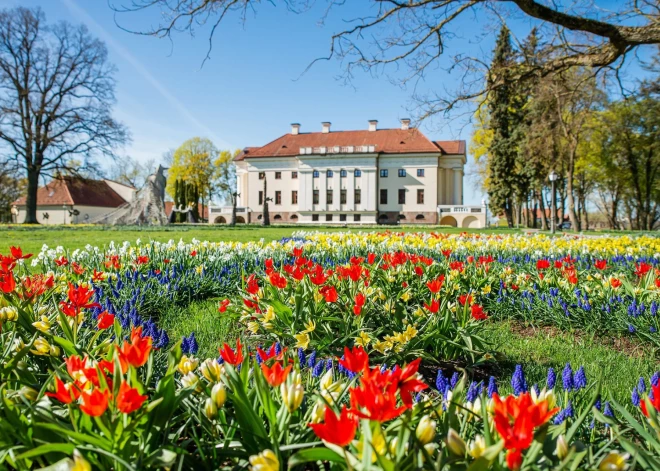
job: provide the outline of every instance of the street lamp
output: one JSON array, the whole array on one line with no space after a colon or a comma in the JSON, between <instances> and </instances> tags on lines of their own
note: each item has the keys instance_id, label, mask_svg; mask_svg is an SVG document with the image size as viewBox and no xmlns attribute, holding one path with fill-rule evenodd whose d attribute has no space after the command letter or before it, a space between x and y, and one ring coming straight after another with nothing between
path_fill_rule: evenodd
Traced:
<instances>
[{"instance_id":1,"label":"street lamp","mask_svg":"<svg viewBox=\"0 0 660 471\"><path fill-rule=\"evenodd\" d=\"M551 233L555 235L556 229L556 201L555 182L558 180L559 176L553 169L549 175L549 179L551 183Z\"/></svg>"},{"instance_id":2,"label":"street lamp","mask_svg":"<svg viewBox=\"0 0 660 471\"><path fill-rule=\"evenodd\" d=\"M485 214L485 226L487 229L488 225L488 209L486 200L483 197L482 202L482 207L484 208Z\"/></svg>"}]
</instances>

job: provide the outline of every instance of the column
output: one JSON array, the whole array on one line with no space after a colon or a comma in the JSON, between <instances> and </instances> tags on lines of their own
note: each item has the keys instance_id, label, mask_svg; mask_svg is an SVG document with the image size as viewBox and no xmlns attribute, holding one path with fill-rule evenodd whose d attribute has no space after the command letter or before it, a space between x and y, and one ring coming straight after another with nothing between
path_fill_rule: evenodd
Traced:
<instances>
[{"instance_id":1,"label":"column","mask_svg":"<svg viewBox=\"0 0 660 471\"><path fill-rule=\"evenodd\" d=\"M346 187L347 193L347 202L346 207L348 211L355 211L355 203L354 199L355 193L355 180L354 169L350 169L350 171L347 171L347 183Z\"/></svg>"},{"instance_id":2,"label":"column","mask_svg":"<svg viewBox=\"0 0 660 471\"><path fill-rule=\"evenodd\" d=\"M377 174L376 170L370 169L362 172L362 179L364 183L364 189L362 193L362 197L366 204L365 206L365 210L370 211L377 211L377 203L378 199L376 182Z\"/></svg>"},{"instance_id":3,"label":"column","mask_svg":"<svg viewBox=\"0 0 660 471\"><path fill-rule=\"evenodd\" d=\"M458 205L462 205L462 168L453 168L453 204Z\"/></svg>"},{"instance_id":4,"label":"column","mask_svg":"<svg viewBox=\"0 0 660 471\"><path fill-rule=\"evenodd\" d=\"M323 169L325 170L319 171L319 189L318 187L319 193L319 207L318 205L320 211L327 211L327 170Z\"/></svg>"},{"instance_id":5,"label":"column","mask_svg":"<svg viewBox=\"0 0 660 471\"><path fill-rule=\"evenodd\" d=\"M311 211L312 209L313 186L312 175L311 171L299 171L299 184L298 205L299 211Z\"/></svg>"},{"instance_id":6,"label":"column","mask_svg":"<svg viewBox=\"0 0 660 471\"><path fill-rule=\"evenodd\" d=\"M340 211L341 207L340 203L341 189L341 181L340 170L335 170L333 174L333 204L331 209L334 211Z\"/></svg>"},{"instance_id":7,"label":"column","mask_svg":"<svg viewBox=\"0 0 660 471\"><path fill-rule=\"evenodd\" d=\"M444 169L445 177L444 181L445 185L445 204L449 205L453 204L452 199L452 188L451 169L446 168Z\"/></svg>"}]
</instances>

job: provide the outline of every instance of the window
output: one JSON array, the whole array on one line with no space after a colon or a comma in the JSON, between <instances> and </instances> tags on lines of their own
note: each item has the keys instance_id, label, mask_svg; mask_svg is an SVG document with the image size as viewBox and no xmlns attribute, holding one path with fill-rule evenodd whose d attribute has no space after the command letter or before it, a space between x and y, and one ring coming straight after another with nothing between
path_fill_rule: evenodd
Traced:
<instances>
[{"instance_id":1,"label":"window","mask_svg":"<svg viewBox=\"0 0 660 471\"><path fill-rule=\"evenodd\" d=\"M424 204L424 190L422 189L418 189L417 192L417 204Z\"/></svg>"},{"instance_id":2,"label":"window","mask_svg":"<svg viewBox=\"0 0 660 471\"><path fill-rule=\"evenodd\" d=\"M263 191L259 191L258 194L258 204L261 205L263 204Z\"/></svg>"},{"instance_id":3,"label":"window","mask_svg":"<svg viewBox=\"0 0 660 471\"><path fill-rule=\"evenodd\" d=\"M361 215L354 215L354 221L356 222L360 222L361 220Z\"/></svg>"},{"instance_id":4,"label":"window","mask_svg":"<svg viewBox=\"0 0 660 471\"><path fill-rule=\"evenodd\" d=\"M341 169L343 170L340 170L340 177L347 177L347 171L345 169Z\"/></svg>"},{"instance_id":5,"label":"window","mask_svg":"<svg viewBox=\"0 0 660 471\"><path fill-rule=\"evenodd\" d=\"M387 204L387 189L381 189L380 192L380 204L384 205Z\"/></svg>"},{"instance_id":6,"label":"window","mask_svg":"<svg viewBox=\"0 0 660 471\"><path fill-rule=\"evenodd\" d=\"M347 202L347 191L346 189L342 189L341 191L340 189L340 204L346 204Z\"/></svg>"},{"instance_id":7,"label":"window","mask_svg":"<svg viewBox=\"0 0 660 471\"><path fill-rule=\"evenodd\" d=\"M326 220L327 222L331 222L333 219L333 215L331 214L326 214Z\"/></svg>"},{"instance_id":8,"label":"window","mask_svg":"<svg viewBox=\"0 0 660 471\"><path fill-rule=\"evenodd\" d=\"M399 189L398 192L398 204L405 204L406 189Z\"/></svg>"},{"instance_id":9,"label":"window","mask_svg":"<svg viewBox=\"0 0 660 471\"><path fill-rule=\"evenodd\" d=\"M259 178L260 180L265 178L265 172L259 172Z\"/></svg>"},{"instance_id":10,"label":"window","mask_svg":"<svg viewBox=\"0 0 660 471\"><path fill-rule=\"evenodd\" d=\"M388 177L388 169L381 169L380 172L380 176L381 178L385 178Z\"/></svg>"},{"instance_id":11,"label":"window","mask_svg":"<svg viewBox=\"0 0 660 471\"><path fill-rule=\"evenodd\" d=\"M282 220L282 216L279 214L277 214L274 216L274 220Z\"/></svg>"},{"instance_id":12,"label":"window","mask_svg":"<svg viewBox=\"0 0 660 471\"><path fill-rule=\"evenodd\" d=\"M357 204L361 204L361 190L359 189L355 189L354 192L354 203Z\"/></svg>"},{"instance_id":13,"label":"window","mask_svg":"<svg viewBox=\"0 0 660 471\"><path fill-rule=\"evenodd\" d=\"M331 170L327 170L326 174L328 179L333 177L333 171Z\"/></svg>"},{"instance_id":14,"label":"window","mask_svg":"<svg viewBox=\"0 0 660 471\"><path fill-rule=\"evenodd\" d=\"M418 220L424 220L425 218L426 217L422 214L418 214L415 219Z\"/></svg>"},{"instance_id":15,"label":"window","mask_svg":"<svg viewBox=\"0 0 660 471\"><path fill-rule=\"evenodd\" d=\"M340 222L344 222L348 219L347 218L346 214L341 214L339 215L340 219L339 218Z\"/></svg>"},{"instance_id":16,"label":"window","mask_svg":"<svg viewBox=\"0 0 660 471\"><path fill-rule=\"evenodd\" d=\"M291 174L291 178L293 179L297 179L298 177L298 172L296 171L292 171Z\"/></svg>"},{"instance_id":17,"label":"window","mask_svg":"<svg viewBox=\"0 0 660 471\"><path fill-rule=\"evenodd\" d=\"M332 204L333 202L333 190L327 190L326 195L326 203L328 204Z\"/></svg>"},{"instance_id":18,"label":"window","mask_svg":"<svg viewBox=\"0 0 660 471\"><path fill-rule=\"evenodd\" d=\"M282 202L281 191L276 191L275 194L275 203L276 205L280 205Z\"/></svg>"},{"instance_id":19,"label":"window","mask_svg":"<svg viewBox=\"0 0 660 471\"><path fill-rule=\"evenodd\" d=\"M298 202L298 192L294 190L294 191L291 192L291 204L297 204Z\"/></svg>"},{"instance_id":20,"label":"window","mask_svg":"<svg viewBox=\"0 0 660 471\"><path fill-rule=\"evenodd\" d=\"M404 169L399 169L398 172L398 176L401 177L406 177L406 170Z\"/></svg>"},{"instance_id":21,"label":"window","mask_svg":"<svg viewBox=\"0 0 660 471\"><path fill-rule=\"evenodd\" d=\"M426 171L423 169L417 169L417 177L423 177L425 176L424 172Z\"/></svg>"},{"instance_id":22,"label":"window","mask_svg":"<svg viewBox=\"0 0 660 471\"><path fill-rule=\"evenodd\" d=\"M292 221L296 221L298 220L298 216L297 214L293 214L290 218Z\"/></svg>"},{"instance_id":23,"label":"window","mask_svg":"<svg viewBox=\"0 0 660 471\"><path fill-rule=\"evenodd\" d=\"M277 180L281 179L281 172L275 172L275 179L279 179Z\"/></svg>"},{"instance_id":24,"label":"window","mask_svg":"<svg viewBox=\"0 0 660 471\"><path fill-rule=\"evenodd\" d=\"M355 169L354 172L354 176L357 177L361 177L361 170L359 169Z\"/></svg>"},{"instance_id":25,"label":"window","mask_svg":"<svg viewBox=\"0 0 660 471\"><path fill-rule=\"evenodd\" d=\"M313 173L313 178L319 178L319 172L316 170L314 170Z\"/></svg>"},{"instance_id":26,"label":"window","mask_svg":"<svg viewBox=\"0 0 660 471\"><path fill-rule=\"evenodd\" d=\"M315 222L319 221L319 215L317 214L313 214L312 217L312 221Z\"/></svg>"},{"instance_id":27,"label":"window","mask_svg":"<svg viewBox=\"0 0 660 471\"><path fill-rule=\"evenodd\" d=\"M313 190L313 204L319 204L319 190Z\"/></svg>"}]
</instances>

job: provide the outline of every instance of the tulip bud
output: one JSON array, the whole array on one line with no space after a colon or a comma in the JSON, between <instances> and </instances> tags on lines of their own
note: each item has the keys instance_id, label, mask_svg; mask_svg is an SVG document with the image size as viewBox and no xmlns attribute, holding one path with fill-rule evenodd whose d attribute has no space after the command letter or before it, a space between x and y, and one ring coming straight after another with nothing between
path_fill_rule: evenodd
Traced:
<instances>
[{"instance_id":1,"label":"tulip bud","mask_svg":"<svg viewBox=\"0 0 660 471\"><path fill-rule=\"evenodd\" d=\"M34 389L27 386L23 386L18 392L21 397L31 402L37 401L38 393L39 392Z\"/></svg>"},{"instance_id":2,"label":"tulip bud","mask_svg":"<svg viewBox=\"0 0 660 471\"><path fill-rule=\"evenodd\" d=\"M91 471L92 469L91 464L82 456L78 450L74 450L73 455L73 461L70 467L70 471Z\"/></svg>"},{"instance_id":3,"label":"tulip bud","mask_svg":"<svg viewBox=\"0 0 660 471\"><path fill-rule=\"evenodd\" d=\"M474 459L479 458L484 452L486 448L485 438L481 435L476 435L470 443L469 447L468 452Z\"/></svg>"},{"instance_id":4,"label":"tulip bud","mask_svg":"<svg viewBox=\"0 0 660 471\"><path fill-rule=\"evenodd\" d=\"M429 443L425 445L424 444L424 448L430 457L433 457L437 449L437 446L439 446L435 443Z\"/></svg>"},{"instance_id":5,"label":"tulip bud","mask_svg":"<svg viewBox=\"0 0 660 471\"><path fill-rule=\"evenodd\" d=\"M50 345L50 349L49 350L50 356L57 357L59 357L61 353L61 349L58 346L54 345Z\"/></svg>"},{"instance_id":6,"label":"tulip bud","mask_svg":"<svg viewBox=\"0 0 660 471\"><path fill-rule=\"evenodd\" d=\"M209 398L207 398L205 402L205 406L204 411L208 419L212 420L216 418L218 413L218 408L215 403L213 399Z\"/></svg>"},{"instance_id":7,"label":"tulip bud","mask_svg":"<svg viewBox=\"0 0 660 471\"><path fill-rule=\"evenodd\" d=\"M25 371L28 367L28 363L22 360L19 360L16 365L17 369L20 371Z\"/></svg>"},{"instance_id":8,"label":"tulip bud","mask_svg":"<svg viewBox=\"0 0 660 471\"><path fill-rule=\"evenodd\" d=\"M213 382L219 381L221 377L224 372L224 366L219 363L217 359L207 359L202 363L201 370L202 374L208 381Z\"/></svg>"},{"instance_id":9,"label":"tulip bud","mask_svg":"<svg viewBox=\"0 0 660 471\"><path fill-rule=\"evenodd\" d=\"M622 471L627 467L626 461L629 457L629 454L622 455L615 451L611 451L601 462L599 465L599 471Z\"/></svg>"},{"instance_id":10,"label":"tulip bud","mask_svg":"<svg viewBox=\"0 0 660 471\"><path fill-rule=\"evenodd\" d=\"M198 366L199 360L193 357L188 357L187 355L183 355L177 367L178 371L183 375L185 375L195 370Z\"/></svg>"},{"instance_id":11,"label":"tulip bud","mask_svg":"<svg viewBox=\"0 0 660 471\"><path fill-rule=\"evenodd\" d=\"M310 423L319 423L323 421L325 412L326 404L322 401L318 401L313 407L310 419Z\"/></svg>"},{"instance_id":12,"label":"tulip bud","mask_svg":"<svg viewBox=\"0 0 660 471\"><path fill-rule=\"evenodd\" d=\"M251 465L251 471L280 471L280 464L278 459L274 452L269 449L267 449L257 455L250 456L249 461Z\"/></svg>"},{"instance_id":13,"label":"tulip bud","mask_svg":"<svg viewBox=\"0 0 660 471\"><path fill-rule=\"evenodd\" d=\"M452 428L450 428L447 437L447 445L451 452L456 455L460 456L464 456L466 452L466 445L462 437Z\"/></svg>"},{"instance_id":14,"label":"tulip bud","mask_svg":"<svg viewBox=\"0 0 660 471\"><path fill-rule=\"evenodd\" d=\"M416 436L423 446L432 441L436 434L436 421L432 420L428 415L424 415L420 421L416 429Z\"/></svg>"},{"instance_id":15,"label":"tulip bud","mask_svg":"<svg viewBox=\"0 0 660 471\"><path fill-rule=\"evenodd\" d=\"M556 444L556 450L555 452L557 457L561 460L563 460L568 454L569 449L568 444L564 435L563 434L558 437Z\"/></svg>"},{"instance_id":16,"label":"tulip bud","mask_svg":"<svg viewBox=\"0 0 660 471\"><path fill-rule=\"evenodd\" d=\"M322 376L320 382L320 386L322 390L328 390L332 384L333 382L333 374L332 369L330 369Z\"/></svg>"},{"instance_id":17,"label":"tulip bud","mask_svg":"<svg viewBox=\"0 0 660 471\"><path fill-rule=\"evenodd\" d=\"M219 408L223 406L226 401L227 397L227 393L225 388L222 383L216 383L213 387L211 393L211 398L215 405Z\"/></svg>"},{"instance_id":18,"label":"tulip bud","mask_svg":"<svg viewBox=\"0 0 660 471\"><path fill-rule=\"evenodd\" d=\"M287 408L290 413L295 412L300 406L302 402L304 394L304 390L301 384L294 382L287 386L287 383L283 383L280 387L280 389L283 401Z\"/></svg>"},{"instance_id":19,"label":"tulip bud","mask_svg":"<svg viewBox=\"0 0 660 471\"><path fill-rule=\"evenodd\" d=\"M186 388L196 386L198 385L199 379L194 373L190 372L188 374L184 375L181 379L181 384Z\"/></svg>"}]
</instances>

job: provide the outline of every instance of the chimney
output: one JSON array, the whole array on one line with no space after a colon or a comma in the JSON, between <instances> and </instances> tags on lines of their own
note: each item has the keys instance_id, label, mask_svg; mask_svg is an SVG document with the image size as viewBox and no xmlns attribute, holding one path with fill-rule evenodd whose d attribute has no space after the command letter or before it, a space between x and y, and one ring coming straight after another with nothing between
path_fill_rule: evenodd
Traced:
<instances>
[{"instance_id":1,"label":"chimney","mask_svg":"<svg viewBox=\"0 0 660 471\"><path fill-rule=\"evenodd\" d=\"M400 120L401 124L401 129L404 130L409 130L410 128L410 124L411 120L407 118L404 118Z\"/></svg>"},{"instance_id":2,"label":"chimney","mask_svg":"<svg viewBox=\"0 0 660 471\"><path fill-rule=\"evenodd\" d=\"M377 120L369 120L369 131L376 131L378 122Z\"/></svg>"},{"instance_id":3,"label":"chimney","mask_svg":"<svg viewBox=\"0 0 660 471\"><path fill-rule=\"evenodd\" d=\"M331 123L329 122L322 122L322 133L329 133L330 131Z\"/></svg>"},{"instance_id":4,"label":"chimney","mask_svg":"<svg viewBox=\"0 0 660 471\"><path fill-rule=\"evenodd\" d=\"M298 123L292 123L291 126L291 134L294 135L298 135L300 131L300 126L302 126Z\"/></svg>"}]
</instances>

